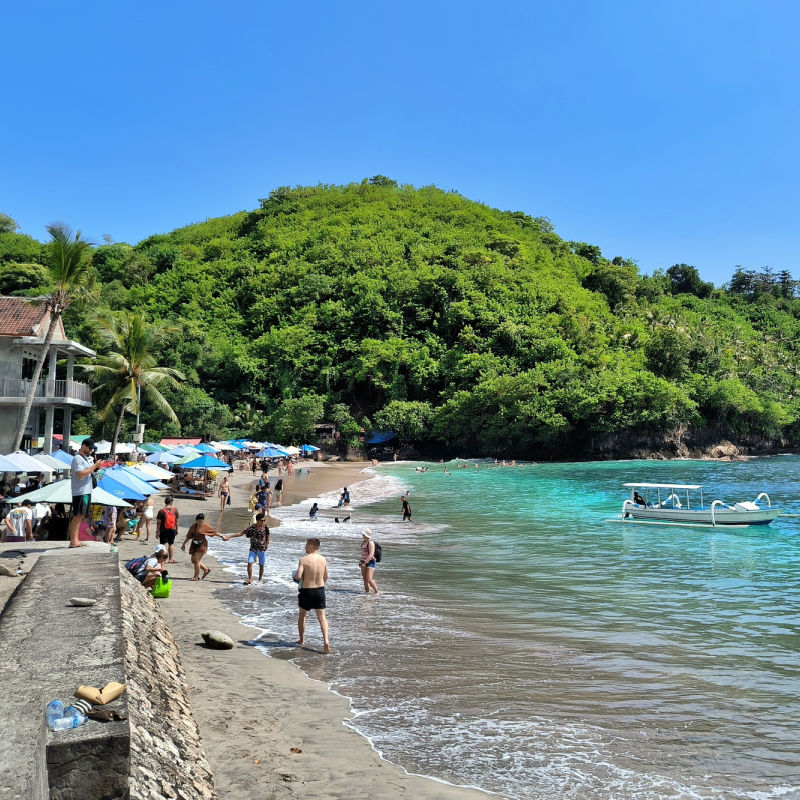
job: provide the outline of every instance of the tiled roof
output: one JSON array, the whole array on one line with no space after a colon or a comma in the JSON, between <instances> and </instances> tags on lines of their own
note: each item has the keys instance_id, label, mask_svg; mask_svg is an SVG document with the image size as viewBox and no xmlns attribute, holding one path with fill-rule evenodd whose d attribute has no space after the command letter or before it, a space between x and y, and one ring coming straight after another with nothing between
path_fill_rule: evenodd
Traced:
<instances>
[{"instance_id":1,"label":"tiled roof","mask_svg":"<svg viewBox=\"0 0 800 800\"><path fill-rule=\"evenodd\" d=\"M46 319L49 313L43 303L37 304L22 298L0 296L0 336L38 336L42 334L42 324Z\"/></svg>"},{"instance_id":2,"label":"tiled roof","mask_svg":"<svg viewBox=\"0 0 800 800\"><path fill-rule=\"evenodd\" d=\"M164 438L160 440L160 445L167 447L174 447L182 445L195 445L200 444L203 440L199 438Z\"/></svg>"}]
</instances>

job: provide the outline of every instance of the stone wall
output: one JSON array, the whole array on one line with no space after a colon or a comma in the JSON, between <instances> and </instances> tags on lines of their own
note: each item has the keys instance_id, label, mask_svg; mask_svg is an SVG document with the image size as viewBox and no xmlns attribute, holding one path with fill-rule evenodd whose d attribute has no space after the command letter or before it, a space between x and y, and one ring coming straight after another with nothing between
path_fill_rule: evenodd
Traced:
<instances>
[{"instance_id":1,"label":"stone wall","mask_svg":"<svg viewBox=\"0 0 800 800\"><path fill-rule=\"evenodd\" d=\"M188 800L216 798L211 772L203 751L198 728L192 716L184 670L181 666L178 649L155 601L123 567L121 573L122 630L126 644L125 663L128 680L128 702L130 713L130 796L135 799L174 798Z\"/></svg>"}]
</instances>

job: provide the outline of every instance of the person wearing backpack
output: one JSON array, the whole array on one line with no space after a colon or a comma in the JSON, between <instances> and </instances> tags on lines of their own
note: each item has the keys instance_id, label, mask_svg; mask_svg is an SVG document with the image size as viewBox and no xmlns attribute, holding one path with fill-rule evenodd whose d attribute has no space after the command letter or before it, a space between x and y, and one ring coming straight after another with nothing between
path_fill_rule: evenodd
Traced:
<instances>
[{"instance_id":1,"label":"person wearing backpack","mask_svg":"<svg viewBox=\"0 0 800 800\"><path fill-rule=\"evenodd\" d=\"M165 497L165 506L158 512L157 519L157 528L156 532L159 542L167 548L169 558L168 563L175 563L174 558L174 543L178 532L179 518L179 511L173 506L174 499L170 494Z\"/></svg>"},{"instance_id":2,"label":"person wearing backpack","mask_svg":"<svg viewBox=\"0 0 800 800\"><path fill-rule=\"evenodd\" d=\"M374 580L374 573L376 565L376 545L372 539L372 534L371 530L367 528L362 531L361 557L359 563L366 593L368 594L371 587L377 595L379 592L376 582Z\"/></svg>"}]
</instances>

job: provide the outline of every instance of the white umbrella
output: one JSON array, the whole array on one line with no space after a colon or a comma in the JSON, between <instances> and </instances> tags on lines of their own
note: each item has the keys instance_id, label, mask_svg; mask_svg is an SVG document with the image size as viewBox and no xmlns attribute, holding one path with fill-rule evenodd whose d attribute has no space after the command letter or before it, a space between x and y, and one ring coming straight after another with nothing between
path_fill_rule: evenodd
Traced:
<instances>
[{"instance_id":1,"label":"white umbrella","mask_svg":"<svg viewBox=\"0 0 800 800\"><path fill-rule=\"evenodd\" d=\"M71 482L68 478L47 485L39 489L9 500L10 504L18 504L28 499L33 503L62 503L66 505L72 503ZM130 507L130 504L99 487L95 487L91 493L91 503L99 505L125 507Z\"/></svg>"},{"instance_id":2,"label":"white umbrella","mask_svg":"<svg viewBox=\"0 0 800 800\"><path fill-rule=\"evenodd\" d=\"M238 448L226 442L212 441L211 440L210 444L215 450L220 451L237 452Z\"/></svg>"},{"instance_id":3,"label":"white umbrella","mask_svg":"<svg viewBox=\"0 0 800 800\"><path fill-rule=\"evenodd\" d=\"M98 454L106 454L110 453L112 443L106 440L102 440L96 443L95 452Z\"/></svg>"},{"instance_id":4,"label":"white umbrella","mask_svg":"<svg viewBox=\"0 0 800 800\"><path fill-rule=\"evenodd\" d=\"M132 452L137 448L131 443L118 443L116 449L116 454L128 454Z\"/></svg>"},{"instance_id":5,"label":"white umbrella","mask_svg":"<svg viewBox=\"0 0 800 800\"><path fill-rule=\"evenodd\" d=\"M6 458L17 465L20 468L15 471L21 472L36 473L47 472L51 473L55 471L53 467L47 465L40 461L38 461L23 451L20 450L7 455Z\"/></svg>"},{"instance_id":6,"label":"white umbrella","mask_svg":"<svg viewBox=\"0 0 800 800\"><path fill-rule=\"evenodd\" d=\"M293 446L281 447L287 454L293 455L298 455L300 452L300 448Z\"/></svg>"},{"instance_id":7,"label":"white umbrella","mask_svg":"<svg viewBox=\"0 0 800 800\"><path fill-rule=\"evenodd\" d=\"M174 477L173 473L158 466L152 463L142 462L132 468L142 473L143 479L149 482L156 480L166 479L168 480Z\"/></svg>"},{"instance_id":8,"label":"white umbrella","mask_svg":"<svg viewBox=\"0 0 800 800\"><path fill-rule=\"evenodd\" d=\"M33 458L52 468L55 472L68 471L71 467L48 454L41 452L32 455Z\"/></svg>"}]
</instances>

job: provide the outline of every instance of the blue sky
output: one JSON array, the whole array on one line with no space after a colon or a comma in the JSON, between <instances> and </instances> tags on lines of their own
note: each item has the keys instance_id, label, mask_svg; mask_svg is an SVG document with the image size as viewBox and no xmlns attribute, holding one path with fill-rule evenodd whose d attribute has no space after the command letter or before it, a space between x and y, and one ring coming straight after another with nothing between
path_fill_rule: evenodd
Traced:
<instances>
[{"instance_id":1,"label":"blue sky","mask_svg":"<svg viewBox=\"0 0 800 800\"><path fill-rule=\"evenodd\" d=\"M45 239L44 225L61 219L100 243L104 234L130 242L195 221L253 207L277 185L354 182L379 173L413 185L436 184L492 206L550 217L560 236L599 245L606 256L634 258L644 273L681 262L697 265L704 279L724 283L736 267L787 269L800 279L798 207L800 188L800 57L796 42L800 5L792 2L657 2L575 2L315 2L292 4L247 0L240 2L90 2L29 0L4 6L0 45L3 82L0 127L0 210L18 220L23 232Z\"/></svg>"}]
</instances>

